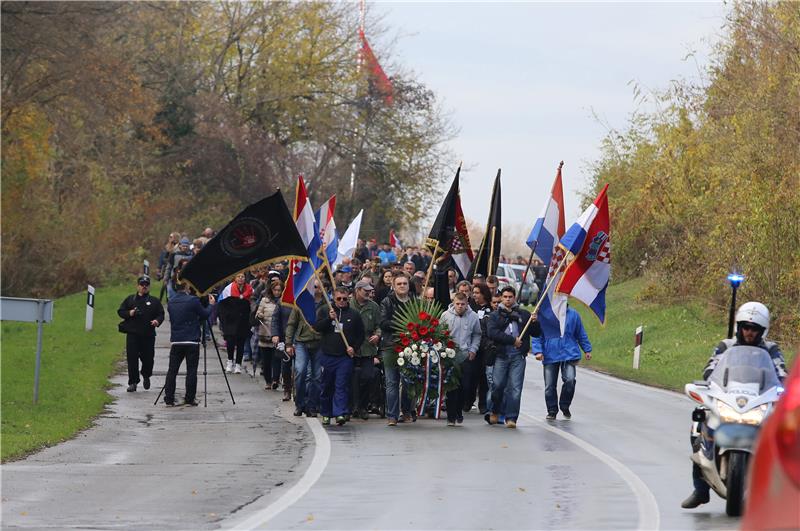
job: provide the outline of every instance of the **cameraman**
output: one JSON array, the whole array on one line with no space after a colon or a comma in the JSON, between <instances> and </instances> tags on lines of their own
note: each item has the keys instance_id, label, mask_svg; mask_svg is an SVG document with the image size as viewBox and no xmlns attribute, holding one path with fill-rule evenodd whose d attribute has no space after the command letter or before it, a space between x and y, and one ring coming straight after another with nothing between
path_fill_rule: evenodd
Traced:
<instances>
[{"instance_id":1,"label":"cameraman","mask_svg":"<svg viewBox=\"0 0 800 531\"><path fill-rule=\"evenodd\" d=\"M197 383L197 372L199 361L199 347L201 339L201 330L211 313L215 300L213 296L208 296L208 304L204 305L191 289L188 284L180 282L180 269L176 273L177 280L174 286L175 294L169 298L168 305L171 328L171 342L169 366L165 384L165 404L170 407L175 405L175 399L176 377L182 362L186 358L186 378L184 403L191 406L199 405L195 400Z\"/></svg>"},{"instance_id":2,"label":"cameraman","mask_svg":"<svg viewBox=\"0 0 800 531\"><path fill-rule=\"evenodd\" d=\"M144 389L149 389L154 361L154 350L156 333L155 329L164 321L164 309L159 300L149 294L150 280L146 275L138 278L137 293L129 296L122 302L118 310L118 315L125 320L119 324L120 332L126 333L126 351L128 370L128 385L127 392L136 392L139 381L139 363L141 359L141 373Z\"/></svg>"}]
</instances>

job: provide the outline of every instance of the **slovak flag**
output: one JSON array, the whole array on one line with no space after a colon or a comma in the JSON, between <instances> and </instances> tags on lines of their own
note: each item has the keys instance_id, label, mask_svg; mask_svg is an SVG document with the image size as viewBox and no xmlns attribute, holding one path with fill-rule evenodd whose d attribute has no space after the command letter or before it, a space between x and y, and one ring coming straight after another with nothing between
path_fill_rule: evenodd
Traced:
<instances>
[{"instance_id":1,"label":"slovak flag","mask_svg":"<svg viewBox=\"0 0 800 531\"><path fill-rule=\"evenodd\" d=\"M564 255L557 247L560 239L565 233L565 213L561 170L563 166L561 162L549 197L541 213L537 219L526 243L544 263L551 265L544 286L557 285L563 272L563 266L558 270ZM567 296L556 292L551 288L542 295L543 299L537 314L537 318L546 337L559 337L563 335L566 321Z\"/></svg>"},{"instance_id":2,"label":"slovak flag","mask_svg":"<svg viewBox=\"0 0 800 531\"><path fill-rule=\"evenodd\" d=\"M561 240L560 245L564 251L575 255L574 259L569 263L557 288L557 292L572 296L589 306L603 324L605 319L605 296L610 276L610 223L607 194L608 185L607 183L593 203L569 229Z\"/></svg>"},{"instance_id":3,"label":"slovak flag","mask_svg":"<svg viewBox=\"0 0 800 531\"><path fill-rule=\"evenodd\" d=\"M402 247L402 243L401 241L397 236L394 230L395 229L390 229L389 238L389 243L392 248L397 248Z\"/></svg>"},{"instance_id":4,"label":"slovak flag","mask_svg":"<svg viewBox=\"0 0 800 531\"><path fill-rule=\"evenodd\" d=\"M296 192L296 199L294 209L294 219L302 240L306 247L310 262L291 260L289 273L281 300L283 304L298 308L307 322L314 325L316 315L316 304L313 291L315 270L321 268L322 260L318 254L321 247L319 234L315 227L315 220L313 211L302 176L299 175Z\"/></svg>"},{"instance_id":5,"label":"slovak flag","mask_svg":"<svg viewBox=\"0 0 800 531\"><path fill-rule=\"evenodd\" d=\"M334 219L334 215L336 199L335 194L319 208L315 213L315 228L318 234L323 248L330 264L332 264L336 261L338 249L339 240Z\"/></svg>"}]
</instances>

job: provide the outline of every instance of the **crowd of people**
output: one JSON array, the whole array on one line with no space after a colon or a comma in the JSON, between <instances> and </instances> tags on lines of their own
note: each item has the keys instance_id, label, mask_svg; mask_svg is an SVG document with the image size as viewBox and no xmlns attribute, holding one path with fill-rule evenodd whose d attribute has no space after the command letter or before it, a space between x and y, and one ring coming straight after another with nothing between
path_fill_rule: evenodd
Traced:
<instances>
[{"instance_id":1,"label":"crowd of people","mask_svg":"<svg viewBox=\"0 0 800 531\"><path fill-rule=\"evenodd\" d=\"M171 326L171 352L164 397L167 406L175 405L175 377L184 358L188 369L184 403L196 406L196 374L200 345L208 337L207 326L218 324L227 354L226 373L262 375L265 390L282 392L284 401L294 401L294 416L322 417L323 424L343 424L354 418L367 420L372 412L386 417L389 426L417 421L417 410L402 381L395 349L397 339L391 325L396 314L414 298L435 299L430 274L431 254L423 247L393 248L388 244L360 240L352 258L345 258L311 286L317 305L316 321L309 325L299 309L280 303L289 271L288 262L269 263L235 275L234 281L201 300L180 278L181 270L215 233L208 227L199 238L191 239L177 232L170 234L162 252L156 277L163 281L159 298L149 294L150 278L140 277L136 294L125 299L118 314L131 324L128 342L129 392L136 392L141 376L148 390L152 373L155 331L164 319L162 303L166 300ZM454 268L448 271L451 304L438 316L448 327L459 354L460 384L447 394L444 406L449 427L462 424L465 412L477 410L488 423L517 427L527 354L532 353L545 365L547 419L555 419L560 409L565 418L571 418L570 405L575 387L575 367L584 351L590 358L591 347L577 312L571 311L565 337L544 338L537 320L517 302L517 292L512 285L500 285L497 275L475 275L470 281L460 280ZM557 398L556 379L560 371L563 383L561 400Z\"/></svg>"}]
</instances>

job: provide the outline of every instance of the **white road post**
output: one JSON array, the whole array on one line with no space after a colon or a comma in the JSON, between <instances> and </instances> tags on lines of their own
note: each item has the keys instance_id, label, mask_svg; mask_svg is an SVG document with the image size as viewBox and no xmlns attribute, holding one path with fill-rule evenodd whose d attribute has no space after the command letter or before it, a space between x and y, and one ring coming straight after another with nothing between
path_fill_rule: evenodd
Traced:
<instances>
[{"instance_id":1,"label":"white road post","mask_svg":"<svg viewBox=\"0 0 800 531\"><path fill-rule=\"evenodd\" d=\"M94 309L95 289L92 285L88 285L87 299L86 316L86 323L85 327L86 331L91 331L93 326L93 313Z\"/></svg>"},{"instance_id":2,"label":"white road post","mask_svg":"<svg viewBox=\"0 0 800 531\"><path fill-rule=\"evenodd\" d=\"M638 326L635 332L635 342L633 362L633 369L639 369L640 358L640 354L643 337L643 326Z\"/></svg>"},{"instance_id":3,"label":"white road post","mask_svg":"<svg viewBox=\"0 0 800 531\"><path fill-rule=\"evenodd\" d=\"M150 265L148 260L144 260L143 263L143 275L149 277L150 277Z\"/></svg>"}]
</instances>

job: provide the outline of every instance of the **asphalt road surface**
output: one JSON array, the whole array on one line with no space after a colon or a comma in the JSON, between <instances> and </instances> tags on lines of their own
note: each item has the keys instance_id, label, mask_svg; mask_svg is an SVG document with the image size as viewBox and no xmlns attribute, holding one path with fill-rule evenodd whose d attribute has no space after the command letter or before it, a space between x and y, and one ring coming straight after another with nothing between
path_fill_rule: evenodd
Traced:
<instances>
[{"instance_id":1,"label":"asphalt road surface","mask_svg":"<svg viewBox=\"0 0 800 531\"><path fill-rule=\"evenodd\" d=\"M165 337L160 337L153 389L126 394L124 374L114 378L116 401L93 427L75 439L2 467L2 528L183 529L246 528L297 529L735 529L739 521L725 516L724 502L712 495L712 502L692 511L680 509L679 503L691 490L688 432L691 403L680 395L632 384L580 369L572 420L545 421L541 365L529 358L520 422L516 430L487 425L476 411L468 414L462 427L447 427L444 420L423 420L389 429L382 419L356 420L343 427L323 428L317 420L291 417L291 404L281 402L281 392L263 390L263 380L245 375L229 375L237 405L231 404L214 350L208 349L209 385L208 408L202 406L202 373L199 385L201 406L170 409L152 405L166 370ZM178 398L183 385L179 375Z\"/></svg>"}]
</instances>

